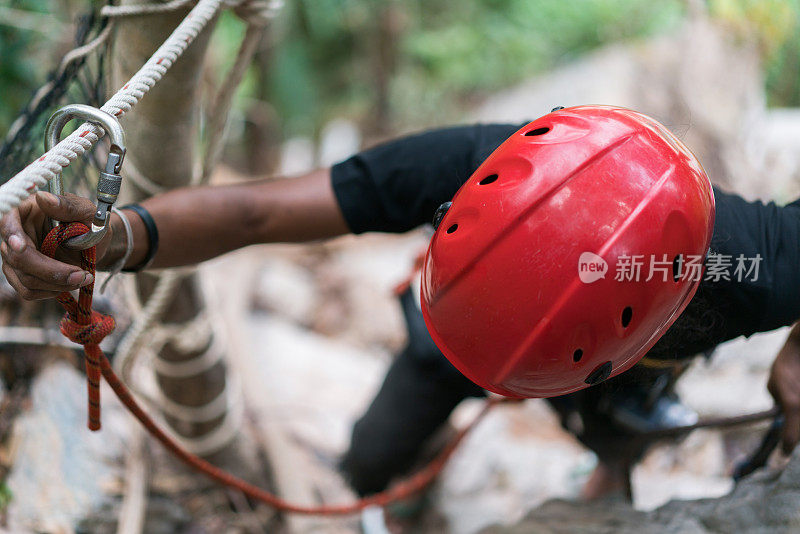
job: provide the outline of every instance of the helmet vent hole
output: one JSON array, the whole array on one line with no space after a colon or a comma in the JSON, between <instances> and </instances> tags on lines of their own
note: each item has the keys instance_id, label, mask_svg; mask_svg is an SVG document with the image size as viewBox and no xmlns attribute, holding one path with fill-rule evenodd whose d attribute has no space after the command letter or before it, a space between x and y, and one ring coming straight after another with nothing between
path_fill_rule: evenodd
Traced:
<instances>
[{"instance_id":1,"label":"helmet vent hole","mask_svg":"<svg viewBox=\"0 0 800 534\"><path fill-rule=\"evenodd\" d=\"M544 134L550 131L550 127L540 127L529 131L524 134L526 136L539 136Z\"/></svg>"},{"instance_id":2,"label":"helmet vent hole","mask_svg":"<svg viewBox=\"0 0 800 534\"><path fill-rule=\"evenodd\" d=\"M453 224L448 228L446 232L447 234L451 234L455 232L458 228L458 224Z\"/></svg>"},{"instance_id":3,"label":"helmet vent hole","mask_svg":"<svg viewBox=\"0 0 800 534\"><path fill-rule=\"evenodd\" d=\"M621 323L623 328L627 328L631 322L633 313L632 308L629 306L623 309L621 316Z\"/></svg>"},{"instance_id":4,"label":"helmet vent hole","mask_svg":"<svg viewBox=\"0 0 800 534\"><path fill-rule=\"evenodd\" d=\"M488 176L487 176L478 183L481 185L486 185L490 184L494 182L498 179L498 174L492 174Z\"/></svg>"},{"instance_id":5,"label":"helmet vent hole","mask_svg":"<svg viewBox=\"0 0 800 534\"><path fill-rule=\"evenodd\" d=\"M584 382L589 385L594 385L604 381L610 376L612 369L612 365L611 361L607 361L596 368L588 375Z\"/></svg>"},{"instance_id":6,"label":"helmet vent hole","mask_svg":"<svg viewBox=\"0 0 800 534\"><path fill-rule=\"evenodd\" d=\"M573 360L576 364L577 363L582 359L583 355L583 350L579 348L574 351L573 356Z\"/></svg>"},{"instance_id":7,"label":"helmet vent hole","mask_svg":"<svg viewBox=\"0 0 800 534\"><path fill-rule=\"evenodd\" d=\"M682 254L679 254L674 257L672 265L672 276L674 282L679 282L681 278L683 273L684 259Z\"/></svg>"}]
</instances>

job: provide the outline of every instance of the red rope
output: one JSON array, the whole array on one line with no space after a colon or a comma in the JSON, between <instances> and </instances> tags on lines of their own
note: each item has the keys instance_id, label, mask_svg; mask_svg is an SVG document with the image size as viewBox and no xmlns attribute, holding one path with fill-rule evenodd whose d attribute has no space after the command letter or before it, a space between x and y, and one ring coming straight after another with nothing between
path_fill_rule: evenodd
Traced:
<instances>
[{"instance_id":1,"label":"red rope","mask_svg":"<svg viewBox=\"0 0 800 534\"><path fill-rule=\"evenodd\" d=\"M91 431L100 430L100 389L101 363L105 358L99 346L101 340L115 328L115 320L110 316L106 316L92 310L93 282L80 290L77 302L69 292L64 292L58 295L57 300L67 311L60 324L61 332L69 339L84 346L86 361L88 396L88 426ZM79 222L66 225L60 225L49 232L42 245L42 252L52 258L58 246L66 239L89 232L89 228ZM95 275L95 247L82 251L81 258L81 268Z\"/></svg>"},{"instance_id":2,"label":"red rope","mask_svg":"<svg viewBox=\"0 0 800 534\"><path fill-rule=\"evenodd\" d=\"M67 312L61 322L61 332L72 341L84 346L86 357L88 396L88 428L93 431L100 430L100 402L99 383L101 374L126 408L134 415L153 437L159 441L172 453L185 463L223 485L238 489L248 496L283 511L309 515L344 515L356 513L371 505L383 506L409 497L421 491L433 481L443 469L447 461L466 435L500 400L489 400L471 423L459 431L443 450L428 464L414 475L396 484L384 492L360 499L349 504L312 506L294 504L234 476L185 450L178 442L164 432L141 407L113 370L109 361L98 345L115 327L114 318L92 311L93 283L80 289L77 302L69 292L61 293L57 298ZM88 228L80 223L61 224L48 233L42 245L42 252L53 258L60 243L68 238L88 232ZM82 251L82 268L95 275L95 248Z\"/></svg>"}]
</instances>

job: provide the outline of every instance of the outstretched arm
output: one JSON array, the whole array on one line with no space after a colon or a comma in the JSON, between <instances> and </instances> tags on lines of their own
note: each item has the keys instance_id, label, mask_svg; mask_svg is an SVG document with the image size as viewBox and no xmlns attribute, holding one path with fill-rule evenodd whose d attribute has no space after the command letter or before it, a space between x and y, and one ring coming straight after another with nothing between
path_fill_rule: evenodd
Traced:
<instances>
[{"instance_id":1,"label":"outstretched arm","mask_svg":"<svg viewBox=\"0 0 800 534\"><path fill-rule=\"evenodd\" d=\"M289 242L302 242L338 236L349 232L331 187L329 168L295 178L285 179L268 179L227 186L183 188L145 200L142 204L153 216L159 231L159 247L152 266L156 268L173 267L197 263L245 246L260 243ZM132 213L129 217L134 231L134 251L127 264L135 265L143 260L147 252L147 235L142 220ZM105 258L104 267L115 261L115 257Z\"/></svg>"},{"instance_id":2,"label":"outstretched arm","mask_svg":"<svg viewBox=\"0 0 800 534\"><path fill-rule=\"evenodd\" d=\"M349 232L332 189L329 168L290 179L268 179L233 185L184 188L151 198L142 203L155 220L159 233L159 248L152 265L157 268L172 267L196 263L247 245L274 242L300 242L337 236ZM3 271L10 284L26 299L52 298L62 291L73 290L92 281L80 268L77 254L62 251L55 261L41 254L37 249L46 233L45 216L64 221L90 222L95 206L87 199L70 195L58 197L42 192L24 202L0 221L0 254L3 260ZM98 247L99 268L103 268L113 264L125 251L125 238L120 219L114 214L110 233ZM137 265L145 258L149 245L144 224L135 213L128 211L127 215L131 223L134 237L134 249L126 265Z\"/></svg>"},{"instance_id":3,"label":"outstretched arm","mask_svg":"<svg viewBox=\"0 0 800 534\"><path fill-rule=\"evenodd\" d=\"M142 203L155 220L159 234L159 247L152 266L158 268L178 266L199 262L247 245L258 243L306 241L369 231L403 232L430 221L437 206L451 198L462 184L489 154L520 126L495 124L463 126L424 132L389 142L362 152L328 169L316 171L294 179L267 180L217 187L184 188L149 199ZM3 259L3 272L22 297L28 299L52 298L62 291L75 289L92 281L80 268L77 256L60 249L56 261L41 255L37 249L45 232L45 215L61 221L91 221L94 208L89 200L67 195L57 198L40 192L0 221L0 253ZM107 268L124 254L126 243L120 219L113 214L110 236L98 245L99 268ZM134 235L134 250L126 266L138 265L146 257L149 246L146 229L138 215L129 211Z\"/></svg>"}]
</instances>

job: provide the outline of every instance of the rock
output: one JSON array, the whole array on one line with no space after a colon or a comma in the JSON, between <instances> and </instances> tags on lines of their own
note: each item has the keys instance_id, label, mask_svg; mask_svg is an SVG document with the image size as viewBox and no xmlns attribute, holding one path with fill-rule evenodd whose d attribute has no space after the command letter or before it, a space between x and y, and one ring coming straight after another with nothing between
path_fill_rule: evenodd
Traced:
<instances>
[{"instance_id":1,"label":"rock","mask_svg":"<svg viewBox=\"0 0 800 534\"><path fill-rule=\"evenodd\" d=\"M279 168L279 175L284 176L295 176L312 170L315 166L314 142L310 139L305 137L296 137L288 140L284 143L281 152L281 158Z\"/></svg>"},{"instance_id":2,"label":"rock","mask_svg":"<svg viewBox=\"0 0 800 534\"><path fill-rule=\"evenodd\" d=\"M319 165L325 167L330 166L349 157L358 151L361 146L361 134L356 124L349 120L339 118L331 121L322 129L320 142L319 155Z\"/></svg>"},{"instance_id":3,"label":"rock","mask_svg":"<svg viewBox=\"0 0 800 534\"><path fill-rule=\"evenodd\" d=\"M546 533L593 534L638 534L642 532L669 534L697 533L702 534L741 532L770 534L796 532L800 529L800 450L799 448L783 471L762 470L743 480L728 494L720 498L691 501L673 501L651 512L637 511L624 502L579 503L560 500L549 501L529 514L516 525L505 527L495 526L483 530L484 534Z\"/></svg>"},{"instance_id":4,"label":"rock","mask_svg":"<svg viewBox=\"0 0 800 534\"><path fill-rule=\"evenodd\" d=\"M770 187L776 200L785 202L797 199L800 195L800 109L772 109L757 120L753 128L749 129L748 141L744 147L743 154L754 168L763 171L762 176L769 176ZM750 196L763 198L762 185L758 180L751 180L747 183L741 184L741 188L747 187Z\"/></svg>"},{"instance_id":5,"label":"rock","mask_svg":"<svg viewBox=\"0 0 800 534\"><path fill-rule=\"evenodd\" d=\"M733 482L729 475L729 468L724 448L724 439L721 432L710 430L699 430L690 434L676 444L665 444L654 446L632 472L632 483L634 490L634 507L639 510L651 510L673 499L689 499L721 496L729 492L733 486Z\"/></svg>"},{"instance_id":6,"label":"rock","mask_svg":"<svg viewBox=\"0 0 800 534\"><path fill-rule=\"evenodd\" d=\"M330 296L345 306L348 316L337 331L321 330L326 334L335 335L341 339L367 349L389 350L395 352L401 349L406 338L405 326L398 300L393 291L395 286L411 274L416 256L427 247L429 235L422 229L399 236L372 235L341 239L332 245L330 260L318 270L320 279L331 279L337 281Z\"/></svg>"},{"instance_id":7,"label":"rock","mask_svg":"<svg viewBox=\"0 0 800 534\"><path fill-rule=\"evenodd\" d=\"M72 532L80 520L109 502L109 490L119 486L126 440L130 437L130 421L108 387L104 387L101 393L103 399L102 430L93 434L86 427L86 384L84 376L65 363L57 361L42 371L32 384L30 409L15 421L14 433L15 455L7 483L13 497L8 508L8 525L11 530L46 532Z\"/></svg>"},{"instance_id":8,"label":"rock","mask_svg":"<svg viewBox=\"0 0 800 534\"><path fill-rule=\"evenodd\" d=\"M542 400L534 400L518 405L496 409L471 432L449 463L442 475L436 492L437 506L445 517L450 532L468 534L496 522L506 523L521 518L530 507L555 497L574 497L588 472L585 468L587 455L576 441L561 429L557 419ZM460 404L453 418L457 426L462 426L472 419L483 401L471 400Z\"/></svg>"},{"instance_id":9,"label":"rock","mask_svg":"<svg viewBox=\"0 0 800 534\"><path fill-rule=\"evenodd\" d=\"M279 424L289 429L302 443L315 445L318 449L334 455L342 453L349 442L351 425L379 385L386 364L374 355L306 330L278 317L255 314L248 320L246 332L256 350L252 357L259 359L259 369L264 375L258 378L269 395L272 404L264 410L262 424Z\"/></svg>"},{"instance_id":10,"label":"rock","mask_svg":"<svg viewBox=\"0 0 800 534\"><path fill-rule=\"evenodd\" d=\"M684 402L704 416L729 416L769 409L773 402L765 387L769 368L775 356L782 346L789 332L788 327L771 332L753 335L750 339L738 338L719 346L709 361L699 360L678 381L678 391Z\"/></svg>"},{"instance_id":11,"label":"rock","mask_svg":"<svg viewBox=\"0 0 800 534\"><path fill-rule=\"evenodd\" d=\"M173 534L177 532L192 532L188 529L192 526L192 518L187 511L181 504L179 499L172 495L166 496L157 494L149 496L142 531L147 534ZM76 530L80 533L101 534L113 534L118 532L119 509L121 505L121 499L115 498L81 522Z\"/></svg>"},{"instance_id":12,"label":"rock","mask_svg":"<svg viewBox=\"0 0 800 534\"><path fill-rule=\"evenodd\" d=\"M295 322L308 326L311 322L319 303L318 290L313 275L306 269L287 258L276 255L272 255L263 259L254 290L253 303L256 310L267 310L286 317Z\"/></svg>"}]
</instances>

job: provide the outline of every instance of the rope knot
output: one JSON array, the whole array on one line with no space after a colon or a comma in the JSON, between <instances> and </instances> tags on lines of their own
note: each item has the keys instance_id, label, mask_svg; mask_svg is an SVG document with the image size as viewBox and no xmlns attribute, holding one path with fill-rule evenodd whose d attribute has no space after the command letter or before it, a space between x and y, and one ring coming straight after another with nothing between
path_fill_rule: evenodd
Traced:
<instances>
[{"instance_id":1,"label":"rope knot","mask_svg":"<svg viewBox=\"0 0 800 534\"><path fill-rule=\"evenodd\" d=\"M82 345L93 344L97 345L109 334L115 329L115 319L111 316L102 314L96 311L92 310L91 319L88 324L80 324L75 317L70 314L65 314L60 323L60 329L63 335L72 341Z\"/></svg>"}]
</instances>

